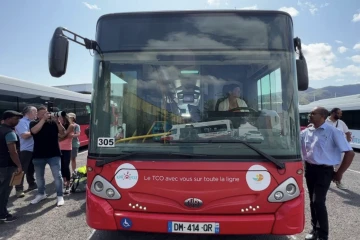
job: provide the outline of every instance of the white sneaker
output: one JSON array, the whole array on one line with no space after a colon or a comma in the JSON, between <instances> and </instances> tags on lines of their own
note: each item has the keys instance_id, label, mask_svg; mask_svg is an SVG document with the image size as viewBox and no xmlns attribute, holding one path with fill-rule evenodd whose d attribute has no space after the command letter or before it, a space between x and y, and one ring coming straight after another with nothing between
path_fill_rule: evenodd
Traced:
<instances>
[{"instance_id":1,"label":"white sneaker","mask_svg":"<svg viewBox=\"0 0 360 240\"><path fill-rule=\"evenodd\" d=\"M58 196L57 199L57 206L60 206L64 205L64 198L62 196Z\"/></svg>"},{"instance_id":2,"label":"white sneaker","mask_svg":"<svg viewBox=\"0 0 360 240\"><path fill-rule=\"evenodd\" d=\"M342 190L346 190L347 188L344 184L340 182L336 182L337 187Z\"/></svg>"},{"instance_id":3,"label":"white sneaker","mask_svg":"<svg viewBox=\"0 0 360 240\"><path fill-rule=\"evenodd\" d=\"M47 195L45 194L37 194L34 200L31 201L31 204L36 204L43 200L47 198Z\"/></svg>"}]
</instances>

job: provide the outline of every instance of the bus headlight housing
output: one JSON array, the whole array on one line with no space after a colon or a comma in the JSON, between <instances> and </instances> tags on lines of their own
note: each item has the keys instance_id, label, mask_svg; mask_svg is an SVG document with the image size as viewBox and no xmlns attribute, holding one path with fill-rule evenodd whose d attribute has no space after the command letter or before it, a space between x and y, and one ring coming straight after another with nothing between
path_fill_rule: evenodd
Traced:
<instances>
[{"instance_id":1,"label":"bus headlight housing","mask_svg":"<svg viewBox=\"0 0 360 240\"><path fill-rule=\"evenodd\" d=\"M296 181L294 178L289 178L281 184L269 195L268 200L270 202L284 202L289 201L299 196L300 194L300 190Z\"/></svg>"},{"instance_id":2,"label":"bus headlight housing","mask_svg":"<svg viewBox=\"0 0 360 240\"><path fill-rule=\"evenodd\" d=\"M120 199L121 197L121 195L111 183L101 176L99 175L97 175L94 179L93 181L90 189L92 194L105 199L112 199L110 200Z\"/></svg>"}]
</instances>

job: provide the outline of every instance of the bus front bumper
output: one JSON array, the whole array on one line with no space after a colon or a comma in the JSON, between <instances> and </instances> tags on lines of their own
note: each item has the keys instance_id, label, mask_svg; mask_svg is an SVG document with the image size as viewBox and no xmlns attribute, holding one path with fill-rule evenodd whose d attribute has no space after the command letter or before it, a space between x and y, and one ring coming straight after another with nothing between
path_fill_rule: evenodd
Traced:
<instances>
[{"instance_id":1,"label":"bus front bumper","mask_svg":"<svg viewBox=\"0 0 360 240\"><path fill-rule=\"evenodd\" d=\"M237 215L196 215L174 214L120 211L114 210L107 200L98 197L94 195L87 189L86 210L86 220L88 225L92 228L98 230L116 230L146 232L163 233L181 233L204 234L244 235L257 234L290 235L301 233L304 228L305 219L304 212L304 194L302 191L300 197L282 204L274 214L259 214ZM189 223L195 223L189 227Z\"/></svg>"}]
</instances>

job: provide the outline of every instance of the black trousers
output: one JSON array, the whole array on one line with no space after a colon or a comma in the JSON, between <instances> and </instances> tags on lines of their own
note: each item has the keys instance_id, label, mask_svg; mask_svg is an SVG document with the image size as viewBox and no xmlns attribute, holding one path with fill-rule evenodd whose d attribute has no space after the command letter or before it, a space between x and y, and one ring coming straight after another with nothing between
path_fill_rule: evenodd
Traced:
<instances>
[{"instance_id":1,"label":"black trousers","mask_svg":"<svg viewBox=\"0 0 360 240\"><path fill-rule=\"evenodd\" d=\"M324 239L328 239L329 229L327 208L325 203L326 201L326 196L330 186L334 174L334 170L333 166L318 165L310 164L306 162L305 165L305 177L310 199L311 219L311 223L314 230L317 231L319 237Z\"/></svg>"},{"instance_id":2,"label":"black trousers","mask_svg":"<svg viewBox=\"0 0 360 240\"><path fill-rule=\"evenodd\" d=\"M35 184L34 172L35 174L34 166L32 161L33 157L32 158L33 154L31 151L21 151L19 156L21 162L22 168L26 176L26 179L29 186L30 187L34 186L36 183ZM17 192L18 191L23 191L24 186L23 188L24 177L23 177L20 185L15 186Z\"/></svg>"},{"instance_id":3,"label":"black trousers","mask_svg":"<svg viewBox=\"0 0 360 240\"><path fill-rule=\"evenodd\" d=\"M71 151L72 150L61 150L61 173L64 178L68 181L70 181L71 176L70 171L71 152Z\"/></svg>"},{"instance_id":4,"label":"black trousers","mask_svg":"<svg viewBox=\"0 0 360 240\"><path fill-rule=\"evenodd\" d=\"M7 207L9 196L13 187L14 186L9 186L10 182L11 182L12 174L16 171L17 167L7 167L3 168L0 168L0 219L2 220L6 219L6 218L9 213L7 209Z\"/></svg>"}]
</instances>

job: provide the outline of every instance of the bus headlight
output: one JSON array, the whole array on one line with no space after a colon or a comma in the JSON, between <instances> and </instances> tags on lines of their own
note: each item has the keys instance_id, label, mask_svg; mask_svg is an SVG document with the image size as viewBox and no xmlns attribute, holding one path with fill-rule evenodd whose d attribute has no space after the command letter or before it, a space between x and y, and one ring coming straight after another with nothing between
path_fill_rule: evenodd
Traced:
<instances>
[{"instance_id":1,"label":"bus headlight","mask_svg":"<svg viewBox=\"0 0 360 240\"><path fill-rule=\"evenodd\" d=\"M300 190L296 181L294 178L290 178L286 180L273 190L271 194L269 195L268 200L270 202L285 202L293 199L299 196L300 194Z\"/></svg>"},{"instance_id":2,"label":"bus headlight","mask_svg":"<svg viewBox=\"0 0 360 240\"><path fill-rule=\"evenodd\" d=\"M110 200L120 199L121 197L121 195L117 190L111 183L101 176L100 175L96 175L93 181L90 189L92 194L105 199L112 199Z\"/></svg>"},{"instance_id":3,"label":"bus headlight","mask_svg":"<svg viewBox=\"0 0 360 240\"><path fill-rule=\"evenodd\" d=\"M277 200L281 200L284 196L285 195L281 192L279 191L274 194L274 198Z\"/></svg>"},{"instance_id":4,"label":"bus headlight","mask_svg":"<svg viewBox=\"0 0 360 240\"><path fill-rule=\"evenodd\" d=\"M286 187L286 192L290 195L292 195L296 193L296 186L293 184L288 184Z\"/></svg>"},{"instance_id":5,"label":"bus headlight","mask_svg":"<svg viewBox=\"0 0 360 240\"><path fill-rule=\"evenodd\" d=\"M99 181L95 182L94 187L94 188L97 192L101 192L103 190L103 186L102 182Z\"/></svg>"},{"instance_id":6,"label":"bus headlight","mask_svg":"<svg viewBox=\"0 0 360 240\"><path fill-rule=\"evenodd\" d=\"M108 197L112 198L115 194L114 190L110 188L106 190L106 193Z\"/></svg>"}]
</instances>

